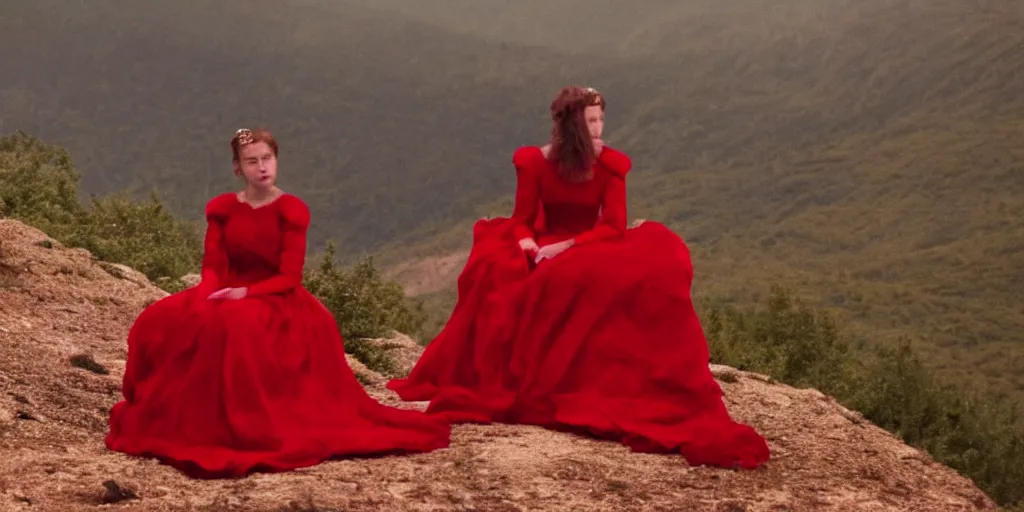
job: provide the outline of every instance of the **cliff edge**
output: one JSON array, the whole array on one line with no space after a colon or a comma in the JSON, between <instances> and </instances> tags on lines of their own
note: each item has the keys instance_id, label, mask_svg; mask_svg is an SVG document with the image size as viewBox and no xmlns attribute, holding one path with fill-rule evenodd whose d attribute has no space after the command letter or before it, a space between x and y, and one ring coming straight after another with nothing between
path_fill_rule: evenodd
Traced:
<instances>
[{"instance_id":1,"label":"cliff edge","mask_svg":"<svg viewBox=\"0 0 1024 512\"><path fill-rule=\"evenodd\" d=\"M753 425L768 438L774 459L758 472L689 467L682 457L630 453L625 446L529 427L499 425L454 427L451 448L421 455L333 461L285 474L259 474L240 480L195 481L162 464L105 450L106 412L120 397L120 381L126 355L125 336L135 316L147 305L167 294L128 267L98 262L87 251L65 248L42 232L15 221L0 219L0 510L75 511L109 507L124 510L378 511L658 510L663 511L994 510L998 507L969 480L813 389L795 389L762 376L718 365L713 368L726 394L728 407L737 420ZM371 394L384 402L398 405L396 397L383 387L384 378L352 360ZM420 347L401 335L385 342L407 369L415 360Z\"/></svg>"}]
</instances>

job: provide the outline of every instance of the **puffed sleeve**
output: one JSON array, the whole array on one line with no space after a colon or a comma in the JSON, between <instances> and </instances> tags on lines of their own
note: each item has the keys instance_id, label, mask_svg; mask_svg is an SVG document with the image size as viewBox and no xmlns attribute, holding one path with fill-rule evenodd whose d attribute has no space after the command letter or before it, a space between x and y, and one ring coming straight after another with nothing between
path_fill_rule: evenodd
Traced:
<instances>
[{"instance_id":1,"label":"puffed sleeve","mask_svg":"<svg viewBox=\"0 0 1024 512\"><path fill-rule=\"evenodd\" d=\"M237 199L231 194L222 194L210 200L207 204L205 210L205 215L207 226L204 242L204 252L201 267L201 280L198 286L200 296L204 298L220 288L225 279L228 268L228 261L223 243L223 227L228 217L233 201L237 203Z\"/></svg>"},{"instance_id":2,"label":"puffed sleeve","mask_svg":"<svg viewBox=\"0 0 1024 512\"><path fill-rule=\"evenodd\" d=\"M517 239L532 238L536 236L534 228L539 208L539 169L535 159L539 157L539 149L532 147L521 147L513 154L513 162L517 175L517 184L512 219L514 225L513 229Z\"/></svg>"}]
</instances>

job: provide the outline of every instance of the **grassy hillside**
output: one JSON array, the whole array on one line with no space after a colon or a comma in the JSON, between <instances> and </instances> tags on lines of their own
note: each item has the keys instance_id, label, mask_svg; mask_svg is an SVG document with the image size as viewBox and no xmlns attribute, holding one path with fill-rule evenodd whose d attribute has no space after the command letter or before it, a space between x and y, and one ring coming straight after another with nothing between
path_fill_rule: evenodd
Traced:
<instances>
[{"instance_id":1,"label":"grassy hillside","mask_svg":"<svg viewBox=\"0 0 1024 512\"><path fill-rule=\"evenodd\" d=\"M500 2L496 0L323 0L136 3L96 0L87 4L42 0L7 0L1 20L0 133L20 128L70 149L89 192L156 188L176 211L195 217L205 199L231 185L226 140L238 126L267 124L282 137L283 185L307 198L314 210L314 243L336 239L342 260L378 250L387 263L464 250L470 221L480 215L506 213L514 179L509 160L515 146L543 141L547 131L545 107L558 86L571 81L596 85L610 98L608 141L633 155L637 168L629 183L632 214L669 223L690 241L700 274L696 292L741 303L755 301L776 281L794 286L806 297L834 309L864 343L884 343L908 334L942 374L1024 397L1024 313L1016 300L1024 274L1024 178L1024 9L1018 1L884 0L683 2L587 0ZM442 313L451 298L443 290L429 299Z\"/></svg>"}]
</instances>

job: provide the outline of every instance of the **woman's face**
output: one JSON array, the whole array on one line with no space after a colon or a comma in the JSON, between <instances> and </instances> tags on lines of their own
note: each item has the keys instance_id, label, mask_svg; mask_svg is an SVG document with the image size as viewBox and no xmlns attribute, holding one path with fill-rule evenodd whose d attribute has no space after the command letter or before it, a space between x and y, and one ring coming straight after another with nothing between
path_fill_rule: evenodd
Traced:
<instances>
[{"instance_id":1,"label":"woman's face","mask_svg":"<svg viewBox=\"0 0 1024 512\"><path fill-rule=\"evenodd\" d=\"M277 174L277 160L272 150L268 144L262 141L243 146L240 150L239 159L236 165L236 172L242 176L249 185L267 188L274 186Z\"/></svg>"},{"instance_id":2,"label":"woman's face","mask_svg":"<svg viewBox=\"0 0 1024 512\"><path fill-rule=\"evenodd\" d=\"M590 135L592 139L600 139L602 136L604 124L604 111L601 106L597 105L589 106L584 110L584 120L587 126Z\"/></svg>"}]
</instances>

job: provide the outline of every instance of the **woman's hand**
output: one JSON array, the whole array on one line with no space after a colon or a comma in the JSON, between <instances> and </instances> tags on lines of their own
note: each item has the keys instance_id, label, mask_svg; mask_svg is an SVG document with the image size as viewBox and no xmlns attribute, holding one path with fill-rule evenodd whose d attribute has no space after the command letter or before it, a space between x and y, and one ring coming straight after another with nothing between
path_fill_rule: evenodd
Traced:
<instances>
[{"instance_id":1,"label":"woman's hand","mask_svg":"<svg viewBox=\"0 0 1024 512\"><path fill-rule=\"evenodd\" d=\"M538 250L534 262L538 263L546 259L551 259L555 257L570 248L574 243L574 239L570 239L564 241L544 246Z\"/></svg>"},{"instance_id":2,"label":"woman's hand","mask_svg":"<svg viewBox=\"0 0 1024 512\"><path fill-rule=\"evenodd\" d=\"M539 250L539 246L533 238L524 238L518 241L519 246L525 253L530 254L535 254Z\"/></svg>"},{"instance_id":3,"label":"woman's hand","mask_svg":"<svg viewBox=\"0 0 1024 512\"><path fill-rule=\"evenodd\" d=\"M240 287L238 288L224 288L210 294L207 298L211 300L236 300L241 299L247 296L247 287Z\"/></svg>"}]
</instances>

